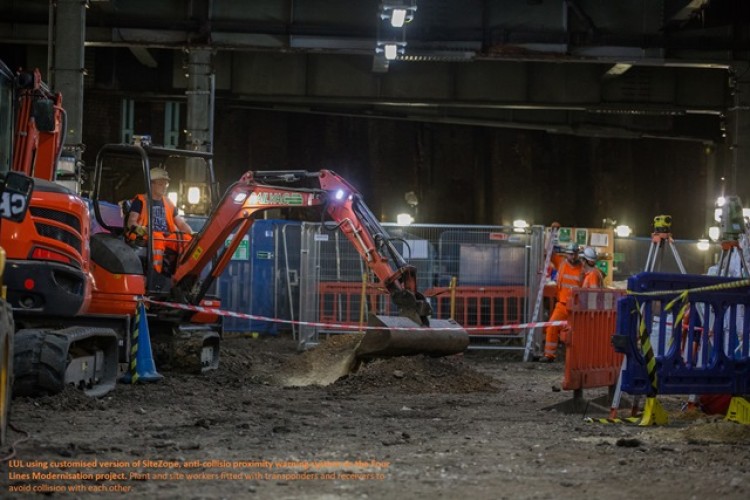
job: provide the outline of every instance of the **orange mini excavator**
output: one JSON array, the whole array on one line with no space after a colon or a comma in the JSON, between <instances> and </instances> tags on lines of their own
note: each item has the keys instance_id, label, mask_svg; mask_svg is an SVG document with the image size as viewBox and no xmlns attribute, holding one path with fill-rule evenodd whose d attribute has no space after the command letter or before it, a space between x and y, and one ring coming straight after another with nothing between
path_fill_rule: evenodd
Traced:
<instances>
[{"instance_id":1,"label":"orange mini excavator","mask_svg":"<svg viewBox=\"0 0 750 500\"><path fill-rule=\"evenodd\" d=\"M136 192L145 192L150 205L150 170L156 166L167 169L181 193L196 189L198 203L202 203L215 186L211 157L209 153L160 148L143 144L137 145L111 144L103 147L98 154L92 202L96 221L104 230L91 236L93 269L96 283L122 283L114 276L139 275L136 268L146 276L146 295L155 300L196 305L216 302L216 297L209 295L212 286L225 269L236 249L258 216L268 209L283 209L289 218L317 217L332 220L356 249L364 261L391 296L399 311L399 316L372 316L369 324L380 327L368 331L360 343L357 354L360 358L394 356L421 353L439 356L462 352L469 343L468 334L452 321L431 319L431 307L416 288L416 272L395 249L388 235L364 203L361 196L353 186L332 171L249 171L229 187L210 212L201 230L184 242L169 273L156 272L152 265L154 238L149 234L146 247L141 250L141 265L135 262L126 265L134 256L133 248L120 237L124 231L122 223L126 216L115 201L126 190L129 197ZM205 313L173 309L152 305L149 312L152 337L157 355L172 358L169 365L180 364L173 355L197 350L195 359L210 360L218 358L217 318ZM97 311L104 312L111 303L126 297L123 291L108 290L112 295L93 293L92 303ZM193 349L176 347L175 340L192 337ZM196 163L205 165L205 174L197 174ZM135 163L128 168L128 161Z\"/></svg>"},{"instance_id":2,"label":"orange mini excavator","mask_svg":"<svg viewBox=\"0 0 750 500\"><path fill-rule=\"evenodd\" d=\"M0 63L0 102L1 124L14 124L0 134L8 149L0 149L0 157L10 169L32 176L35 181L27 215L20 221L5 221L0 229L0 242L8 254L4 279L15 319L14 394L23 395L56 393L69 384L82 388L88 395L99 396L113 389L122 367L127 366L130 356L130 333L139 301L145 298L194 305L220 305L211 288L258 214L273 208L288 210L292 217L314 212L335 222L393 298L401 316L371 318L371 322L383 328L369 331L361 341L358 356L367 357L423 353L439 356L463 351L468 345L468 335L454 322L430 320L431 306L417 290L415 270L396 251L385 232L363 202L360 193L332 171L247 172L218 199L210 153L150 147L146 144L106 144L97 155L91 199L79 195L78 185L56 182L63 165L65 118L61 95L53 93L42 83L39 72L14 74ZM153 238L149 233L146 247L134 247L123 241L125 209L119 202L143 192L150 201L150 166L166 167L185 194L197 193L197 205L207 209L208 219L202 229L175 255L170 274L157 273L153 267ZM149 311L149 327L158 363L197 372L218 368L221 322L218 316L198 311L177 310L153 304ZM3 151L12 151L12 156L2 157Z\"/></svg>"}]
</instances>

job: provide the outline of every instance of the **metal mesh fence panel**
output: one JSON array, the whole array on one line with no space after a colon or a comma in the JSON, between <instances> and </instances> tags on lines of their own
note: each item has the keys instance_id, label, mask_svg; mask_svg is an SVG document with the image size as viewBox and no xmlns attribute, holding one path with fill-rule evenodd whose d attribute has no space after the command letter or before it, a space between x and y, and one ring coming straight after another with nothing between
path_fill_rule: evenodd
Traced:
<instances>
[{"instance_id":1,"label":"metal mesh fence panel","mask_svg":"<svg viewBox=\"0 0 750 500\"><path fill-rule=\"evenodd\" d=\"M386 235L411 266L417 269L417 288L426 296L433 308L433 319L447 319L452 317L465 327L494 327L529 321L540 282L543 250L543 227L536 226L523 233L516 233L507 226L412 225L404 227L385 224ZM358 331L368 314L394 315L398 313L389 296L367 267L354 247L340 233L320 224L306 223L302 225L300 279L300 320L304 322L345 323L352 326L347 330L324 326L300 326L300 346L317 342L321 333ZM508 345L507 340L525 337L523 330L469 330L474 345L492 342L499 348ZM451 288L451 282L455 279L455 288ZM451 292L453 300L446 300Z\"/></svg>"}]
</instances>

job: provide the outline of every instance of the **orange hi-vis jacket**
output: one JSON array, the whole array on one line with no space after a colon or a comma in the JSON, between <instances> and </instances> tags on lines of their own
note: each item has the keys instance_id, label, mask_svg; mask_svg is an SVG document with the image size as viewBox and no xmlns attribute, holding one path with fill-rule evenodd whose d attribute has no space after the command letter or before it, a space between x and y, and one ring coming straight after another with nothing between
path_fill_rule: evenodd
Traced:
<instances>
[{"instance_id":1,"label":"orange hi-vis jacket","mask_svg":"<svg viewBox=\"0 0 750 500\"><path fill-rule=\"evenodd\" d=\"M168 230L171 232L176 232L176 226L174 218L175 207L167 197L163 197L162 201L164 205ZM137 194L134 199L137 199L141 201L143 208L139 214L137 224L141 226L149 226L150 215L148 212L148 206L146 198L144 194Z\"/></svg>"},{"instance_id":2,"label":"orange hi-vis jacket","mask_svg":"<svg viewBox=\"0 0 750 500\"><path fill-rule=\"evenodd\" d=\"M598 268L594 268L586 273L583 281L582 288L603 288L603 274Z\"/></svg>"},{"instance_id":3,"label":"orange hi-vis jacket","mask_svg":"<svg viewBox=\"0 0 750 500\"><path fill-rule=\"evenodd\" d=\"M178 254L183 250L186 243L192 239L189 234L180 235L176 234L176 225L174 217L175 207L167 197L162 198L164 204L166 221L169 233L164 233L157 231L153 231L153 266L157 273L161 273L163 269L164 255L167 249L172 250ZM140 200L143 208L139 214L137 224L141 226L148 226L150 218L148 207L145 196L139 193L135 198ZM132 233L128 237L134 240L137 236Z\"/></svg>"},{"instance_id":4,"label":"orange hi-vis jacket","mask_svg":"<svg viewBox=\"0 0 750 500\"><path fill-rule=\"evenodd\" d=\"M577 264L571 264L564 255L557 254L553 256L553 263L558 270L556 279L557 283L557 301L566 304L571 294L573 288L577 288L582 286L584 276L583 271L583 263L579 261Z\"/></svg>"}]
</instances>

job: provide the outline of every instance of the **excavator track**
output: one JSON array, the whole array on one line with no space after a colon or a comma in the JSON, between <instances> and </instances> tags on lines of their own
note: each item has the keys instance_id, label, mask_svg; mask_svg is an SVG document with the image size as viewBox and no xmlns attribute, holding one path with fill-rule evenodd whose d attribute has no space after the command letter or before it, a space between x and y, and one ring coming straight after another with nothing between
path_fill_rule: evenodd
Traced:
<instances>
[{"instance_id":1,"label":"excavator track","mask_svg":"<svg viewBox=\"0 0 750 500\"><path fill-rule=\"evenodd\" d=\"M219 369L219 354L220 334L212 328L193 325L181 325L170 329L158 328L152 330L152 347L156 364L158 368L181 373L200 374Z\"/></svg>"},{"instance_id":2,"label":"excavator track","mask_svg":"<svg viewBox=\"0 0 750 500\"><path fill-rule=\"evenodd\" d=\"M19 396L36 396L56 394L62 391L66 385L75 386L91 397L100 397L113 390L116 384L118 365L118 338L114 330L106 328L86 327L71 327L61 330L27 329L16 332L14 342L14 374L13 393Z\"/></svg>"}]
</instances>

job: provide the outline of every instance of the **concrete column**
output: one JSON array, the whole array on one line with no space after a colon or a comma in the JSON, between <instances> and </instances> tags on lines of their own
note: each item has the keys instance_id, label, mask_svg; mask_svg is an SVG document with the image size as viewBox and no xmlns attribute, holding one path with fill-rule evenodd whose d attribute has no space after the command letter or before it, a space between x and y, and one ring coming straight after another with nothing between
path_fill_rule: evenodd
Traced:
<instances>
[{"instance_id":1,"label":"concrete column","mask_svg":"<svg viewBox=\"0 0 750 500\"><path fill-rule=\"evenodd\" d=\"M188 88L186 92L187 100L187 129L186 148L189 149L209 152L213 150L214 99L215 79L212 65L213 53L211 48L189 48L188 53Z\"/></svg>"},{"instance_id":2,"label":"concrete column","mask_svg":"<svg viewBox=\"0 0 750 500\"><path fill-rule=\"evenodd\" d=\"M63 96L63 105L67 114L67 129L66 146L79 161L83 150L82 137L83 106L84 54L85 30L86 14L85 1L79 0L57 0L50 5L50 20L51 24L49 45L51 66L48 71L50 88L57 92L61 92Z\"/></svg>"},{"instance_id":3,"label":"concrete column","mask_svg":"<svg viewBox=\"0 0 750 500\"><path fill-rule=\"evenodd\" d=\"M735 194L740 196L745 206L750 206L750 76L747 63L741 63L734 66L733 71L730 71L730 79L729 86L734 95L732 97L733 101L727 116L727 134L730 151L728 160L731 161L730 174L727 180L727 194Z\"/></svg>"}]
</instances>

